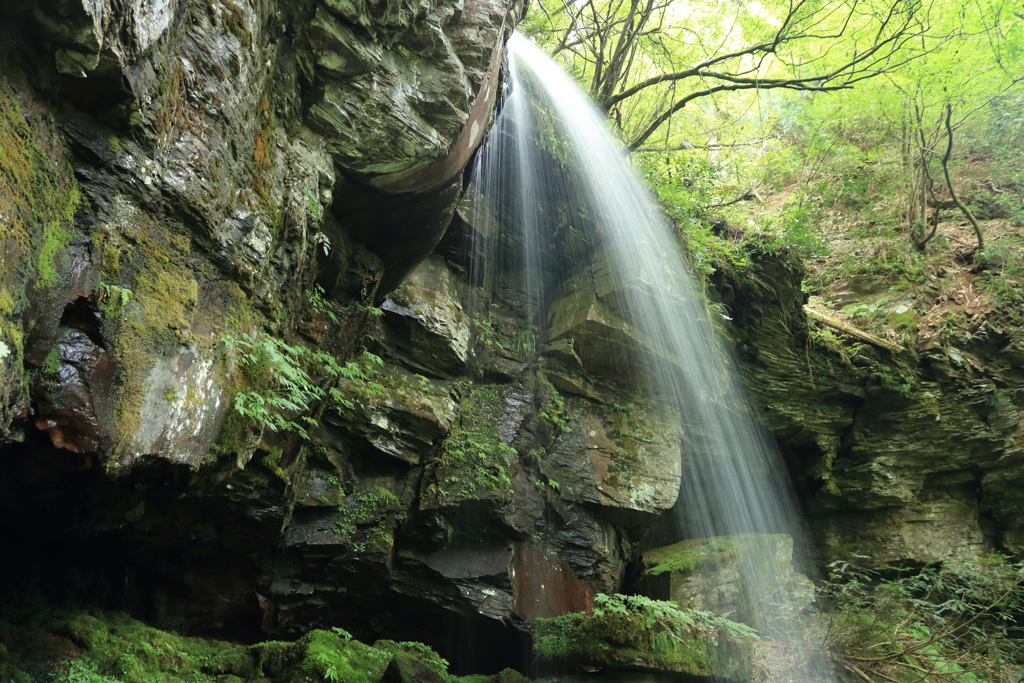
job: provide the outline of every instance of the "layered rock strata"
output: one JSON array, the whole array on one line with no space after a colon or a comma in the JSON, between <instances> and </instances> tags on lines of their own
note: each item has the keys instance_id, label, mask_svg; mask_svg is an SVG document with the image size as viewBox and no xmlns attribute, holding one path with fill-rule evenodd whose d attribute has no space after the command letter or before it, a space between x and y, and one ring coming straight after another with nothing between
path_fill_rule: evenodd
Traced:
<instances>
[{"instance_id":1,"label":"layered rock strata","mask_svg":"<svg viewBox=\"0 0 1024 683\"><path fill-rule=\"evenodd\" d=\"M998 311L972 327L910 348L899 354L850 340L840 347L808 323L801 290L802 266L786 254L757 253L751 270L737 279L722 278L717 288L733 319L727 330L738 343L741 371L764 409L765 420L784 446L821 552L826 559L849 559L851 553L869 557L874 564L938 562L951 557L976 557L996 551L1019 555L1022 550L1024 495L1018 477L1024 444L1020 429L1022 374L1019 334L1011 324L1001 323ZM925 306L931 290L926 287L917 295Z\"/></svg>"}]
</instances>

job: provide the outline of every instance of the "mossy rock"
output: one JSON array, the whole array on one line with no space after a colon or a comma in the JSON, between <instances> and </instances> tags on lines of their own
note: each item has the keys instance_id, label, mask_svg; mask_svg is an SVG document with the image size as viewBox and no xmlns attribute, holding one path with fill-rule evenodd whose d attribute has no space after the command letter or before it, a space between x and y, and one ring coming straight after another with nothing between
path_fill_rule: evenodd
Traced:
<instances>
[{"instance_id":1,"label":"mossy rock","mask_svg":"<svg viewBox=\"0 0 1024 683\"><path fill-rule=\"evenodd\" d=\"M448 436L443 443L439 456L428 465L426 499L438 506L454 505L467 500L488 500L505 502L511 497L512 487L510 471L516 452L510 445L506 444L498 430L498 420L507 407L500 387L494 385L474 386L462 400L456 419Z\"/></svg>"},{"instance_id":2,"label":"mossy rock","mask_svg":"<svg viewBox=\"0 0 1024 683\"><path fill-rule=\"evenodd\" d=\"M372 646L356 641L344 629L313 630L295 642L265 642L250 646L183 636L154 628L120 613L96 611L72 612L38 610L13 623L0 622L0 674L3 680L18 683L36 680L142 683L270 683L321 683L328 680L349 683L379 683L392 660L400 656L406 665L428 670L443 680L448 680L447 662L423 644L382 641ZM513 679L494 679L499 683L519 683Z\"/></svg>"},{"instance_id":3,"label":"mossy rock","mask_svg":"<svg viewBox=\"0 0 1024 683\"><path fill-rule=\"evenodd\" d=\"M634 588L649 595L670 599L686 609L709 611L718 614L731 614L734 620L761 626L762 613L751 605L751 599L761 600L767 596L781 613L797 613L814 599L814 586L806 576L794 572L792 567L793 539L785 534L742 534L704 539L693 539L646 551L643 556L644 576Z\"/></svg>"},{"instance_id":4,"label":"mossy rock","mask_svg":"<svg viewBox=\"0 0 1024 683\"><path fill-rule=\"evenodd\" d=\"M329 631L316 630L308 633L295 643L263 643L253 646L264 672L275 681L286 681L290 683L320 683L325 680L342 681L349 683L378 683L393 656L390 652L372 647L351 639L351 635L340 629Z\"/></svg>"},{"instance_id":5,"label":"mossy rock","mask_svg":"<svg viewBox=\"0 0 1024 683\"><path fill-rule=\"evenodd\" d=\"M455 683L529 683L530 679L514 669L508 668L498 673L491 675L472 675L454 678Z\"/></svg>"},{"instance_id":6,"label":"mossy rock","mask_svg":"<svg viewBox=\"0 0 1024 683\"><path fill-rule=\"evenodd\" d=\"M647 614L603 612L597 610L593 613L575 613L554 618L535 620L534 653L543 659L610 669L687 674L691 676L713 677L717 680L749 681L752 674L752 645L749 641L739 640L717 630L706 630L668 618L652 621Z\"/></svg>"}]
</instances>

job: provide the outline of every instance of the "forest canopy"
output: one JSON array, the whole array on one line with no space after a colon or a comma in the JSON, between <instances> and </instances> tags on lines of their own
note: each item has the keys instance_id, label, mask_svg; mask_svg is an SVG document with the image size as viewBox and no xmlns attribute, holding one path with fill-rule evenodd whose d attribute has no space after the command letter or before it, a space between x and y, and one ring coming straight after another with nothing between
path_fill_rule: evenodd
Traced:
<instances>
[{"instance_id":1,"label":"forest canopy","mask_svg":"<svg viewBox=\"0 0 1024 683\"><path fill-rule=\"evenodd\" d=\"M631 150L658 140L665 146L692 144L722 134L726 122L734 123L753 101L749 94L781 89L813 93L878 88L879 80L948 73L947 82L923 84L931 89L944 88L949 98L963 93L965 84L949 89L958 71L960 80L972 81L979 72L986 76L994 93L1019 80L1022 20L1012 4L998 0L977 0L963 5L933 0L848 0L839 3L808 0L741 2L730 0L536 0L524 28L578 77L618 126ZM685 119L710 119L699 132L675 116L693 103Z\"/></svg>"},{"instance_id":2,"label":"forest canopy","mask_svg":"<svg viewBox=\"0 0 1024 683\"><path fill-rule=\"evenodd\" d=\"M1024 205L1024 5L1004 0L845 0L837 2L817 0L534 0L522 28L568 69L607 113L676 228L693 265L707 277L720 269L743 268L749 251L741 242L765 238L800 255L809 270L804 288L836 313L901 343L968 328L982 311L999 310L1017 326L1024 322ZM892 313L915 297L919 303L910 312ZM859 286L876 293L853 296L848 293Z\"/></svg>"}]
</instances>

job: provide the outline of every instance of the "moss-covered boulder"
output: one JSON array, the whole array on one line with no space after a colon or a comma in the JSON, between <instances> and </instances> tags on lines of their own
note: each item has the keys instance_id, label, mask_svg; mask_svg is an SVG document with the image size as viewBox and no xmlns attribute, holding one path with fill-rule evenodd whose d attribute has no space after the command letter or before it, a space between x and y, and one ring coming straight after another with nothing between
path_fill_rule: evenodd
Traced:
<instances>
[{"instance_id":1,"label":"moss-covered boulder","mask_svg":"<svg viewBox=\"0 0 1024 683\"><path fill-rule=\"evenodd\" d=\"M753 672L751 657L755 634L749 628L705 612L681 610L673 603L651 600L641 596L597 595L597 606L591 613L581 612L535 622L534 652L538 657L557 663L582 665L617 670L675 673L713 678L723 681L749 681Z\"/></svg>"},{"instance_id":2,"label":"moss-covered boulder","mask_svg":"<svg viewBox=\"0 0 1024 683\"><path fill-rule=\"evenodd\" d=\"M221 641L186 637L153 628L122 613L96 611L86 612L41 610L0 622L0 675L6 681L21 683L38 680L144 683L159 681L169 683L320 683L327 680L348 683L408 683L412 681L460 681L447 673L448 662L424 644L381 640L371 646L358 641L342 629L313 630L294 642L266 642L248 646ZM493 676L474 676L464 679L472 683L519 683L527 680L512 670Z\"/></svg>"},{"instance_id":3,"label":"moss-covered boulder","mask_svg":"<svg viewBox=\"0 0 1024 683\"><path fill-rule=\"evenodd\" d=\"M756 603L789 613L801 610L814 600L814 586L806 576L794 572L792 565L793 539L788 535L746 534L705 539L691 539L668 546L649 550L643 554L643 575L635 588L649 595L674 601L683 608L707 611L722 615L729 614L739 621L748 623L757 621Z\"/></svg>"}]
</instances>

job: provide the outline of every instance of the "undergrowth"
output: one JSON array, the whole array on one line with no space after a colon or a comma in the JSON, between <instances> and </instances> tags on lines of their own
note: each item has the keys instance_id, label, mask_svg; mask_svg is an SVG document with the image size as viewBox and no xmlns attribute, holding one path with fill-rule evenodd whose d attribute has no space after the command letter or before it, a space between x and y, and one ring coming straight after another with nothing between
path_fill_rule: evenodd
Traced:
<instances>
[{"instance_id":1,"label":"undergrowth","mask_svg":"<svg viewBox=\"0 0 1024 683\"><path fill-rule=\"evenodd\" d=\"M865 569L855 563L866 558L831 563L829 579L820 592L819 600L826 606L821 620L824 640L839 665L863 681L927 681L934 683L1018 682L1024 674L1024 648L1018 623L1024 602L1024 564L1010 564L1005 557L995 555L977 559L952 560L918 570L890 567L878 571Z\"/></svg>"}]
</instances>

